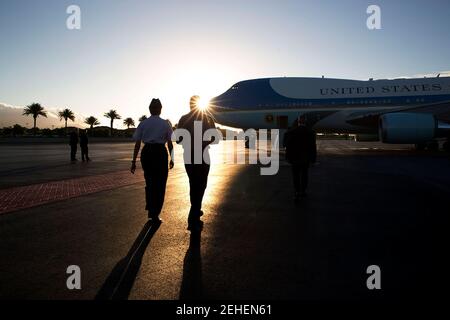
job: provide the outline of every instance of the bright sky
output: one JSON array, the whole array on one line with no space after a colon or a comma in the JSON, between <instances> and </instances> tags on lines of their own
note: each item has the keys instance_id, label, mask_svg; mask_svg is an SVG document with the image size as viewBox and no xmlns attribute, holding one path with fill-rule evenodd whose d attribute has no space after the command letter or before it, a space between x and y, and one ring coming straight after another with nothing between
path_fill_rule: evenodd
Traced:
<instances>
[{"instance_id":1,"label":"bright sky","mask_svg":"<svg viewBox=\"0 0 450 320\"><path fill-rule=\"evenodd\" d=\"M163 116L176 123L181 115L188 111L188 99L193 93L208 98L221 94L235 82L252 78L282 76L318 76L362 79L404 76L449 70L450 44L448 36L450 32L450 1L386 1L382 0L360 1L355 0L339 1L255 1L214 1L60 0L0 0L0 103L22 106L39 101L44 107L61 109L67 107L84 116L95 115L105 126L109 123L102 113L115 108L123 118L132 117L136 121L142 114L148 114L148 105L152 97L159 97L163 104ZM66 25L66 7L75 3L81 7L81 30L67 30ZM382 30L369 31L366 26L367 8L371 4L380 5Z\"/></svg>"}]
</instances>

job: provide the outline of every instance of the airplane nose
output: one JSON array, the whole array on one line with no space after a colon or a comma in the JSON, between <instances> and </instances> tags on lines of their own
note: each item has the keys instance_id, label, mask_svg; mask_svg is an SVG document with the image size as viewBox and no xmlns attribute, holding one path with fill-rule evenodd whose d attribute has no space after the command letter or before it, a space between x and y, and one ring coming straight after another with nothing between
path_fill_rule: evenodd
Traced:
<instances>
[{"instance_id":1,"label":"airplane nose","mask_svg":"<svg viewBox=\"0 0 450 320\"><path fill-rule=\"evenodd\" d=\"M230 110L232 105L232 100L231 100L229 95L225 94L222 94L211 99L209 105L209 109L211 113L219 114Z\"/></svg>"},{"instance_id":2,"label":"airplane nose","mask_svg":"<svg viewBox=\"0 0 450 320\"><path fill-rule=\"evenodd\" d=\"M209 111L213 114L218 112L218 110L220 107L218 103L219 103L219 97L215 97L211 99L209 103Z\"/></svg>"}]
</instances>

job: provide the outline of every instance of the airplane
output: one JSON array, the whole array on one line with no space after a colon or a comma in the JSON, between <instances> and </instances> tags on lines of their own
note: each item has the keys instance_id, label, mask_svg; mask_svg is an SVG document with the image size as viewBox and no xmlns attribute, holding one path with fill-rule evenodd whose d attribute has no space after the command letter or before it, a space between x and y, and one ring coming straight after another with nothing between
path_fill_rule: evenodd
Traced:
<instances>
[{"instance_id":1,"label":"airplane","mask_svg":"<svg viewBox=\"0 0 450 320\"><path fill-rule=\"evenodd\" d=\"M374 138L385 143L415 144L417 149L439 149L438 138L447 138L444 147L448 151L450 136L450 77L437 77L385 79L363 81L357 80L325 78L291 77L266 78L247 80L236 83L228 90L210 101L209 112L219 124L242 129L288 129L300 115L306 115L307 122L317 133L338 133L355 134L357 140L364 140L364 137Z\"/></svg>"}]
</instances>

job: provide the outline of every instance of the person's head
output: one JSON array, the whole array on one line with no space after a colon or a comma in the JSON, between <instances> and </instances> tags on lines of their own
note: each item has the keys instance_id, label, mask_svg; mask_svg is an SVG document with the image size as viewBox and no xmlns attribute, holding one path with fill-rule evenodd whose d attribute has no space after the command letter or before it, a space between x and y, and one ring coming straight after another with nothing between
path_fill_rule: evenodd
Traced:
<instances>
[{"instance_id":1,"label":"person's head","mask_svg":"<svg viewBox=\"0 0 450 320\"><path fill-rule=\"evenodd\" d=\"M297 120L298 124L298 126L306 126L307 122L307 118L306 115L302 115L300 116L299 116Z\"/></svg>"},{"instance_id":2,"label":"person's head","mask_svg":"<svg viewBox=\"0 0 450 320\"><path fill-rule=\"evenodd\" d=\"M161 113L162 105L159 99L157 99L153 98L149 106L150 114L153 115L160 115Z\"/></svg>"},{"instance_id":3,"label":"person's head","mask_svg":"<svg viewBox=\"0 0 450 320\"><path fill-rule=\"evenodd\" d=\"M190 98L190 109L193 110L197 109L198 107L198 102L200 98L198 95L195 95Z\"/></svg>"},{"instance_id":4,"label":"person's head","mask_svg":"<svg viewBox=\"0 0 450 320\"><path fill-rule=\"evenodd\" d=\"M294 129L298 127L298 118L294 118L296 119L294 120L289 128L290 129Z\"/></svg>"}]
</instances>

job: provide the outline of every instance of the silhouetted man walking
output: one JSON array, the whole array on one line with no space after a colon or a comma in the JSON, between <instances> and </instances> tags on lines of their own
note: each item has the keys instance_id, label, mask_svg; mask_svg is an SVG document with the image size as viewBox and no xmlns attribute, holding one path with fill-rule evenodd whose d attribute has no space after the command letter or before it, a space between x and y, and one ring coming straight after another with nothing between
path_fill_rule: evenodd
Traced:
<instances>
[{"instance_id":1,"label":"silhouetted man walking","mask_svg":"<svg viewBox=\"0 0 450 320\"><path fill-rule=\"evenodd\" d=\"M90 161L90 159L88 155L88 137L86 131L87 130L81 130L80 133L80 145L82 161L84 162L86 159L86 161Z\"/></svg>"},{"instance_id":2,"label":"silhouetted man walking","mask_svg":"<svg viewBox=\"0 0 450 320\"><path fill-rule=\"evenodd\" d=\"M201 230L203 223L199 218L203 215L202 206L202 201L207 185L208 176L210 168L209 157L209 145L214 141L203 141L203 135L206 130L215 128L215 124L212 118L198 108L199 96L193 96L190 100L190 107L191 111L187 114L181 117L178 123L178 129L185 129L190 133L191 141L185 141L179 138L177 142L183 144L184 152L185 169L189 178L190 190L190 198L191 206L188 218L188 230L194 231ZM196 137L194 128L196 121L199 126L201 124L201 137ZM203 151L201 159L195 159L195 149Z\"/></svg>"},{"instance_id":3,"label":"silhouetted man walking","mask_svg":"<svg viewBox=\"0 0 450 320\"><path fill-rule=\"evenodd\" d=\"M69 136L69 144L71 148L71 161L73 162L77 161L76 157L78 141L78 134L74 131L72 131Z\"/></svg>"},{"instance_id":4,"label":"silhouetted man walking","mask_svg":"<svg viewBox=\"0 0 450 320\"><path fill-rule=\"evenodd\" d=\"M287 132L285 137L286 155L287 160L292 164L292 173L295 192L295 201L299 200L300 196L306 196L306 191L308 183L308 173L310 164L315 163L317 154L316 141L316 134L306 123L306 116L303 115L298 118L295 125L291 130Z\"/></svg>"}]
</instances>

